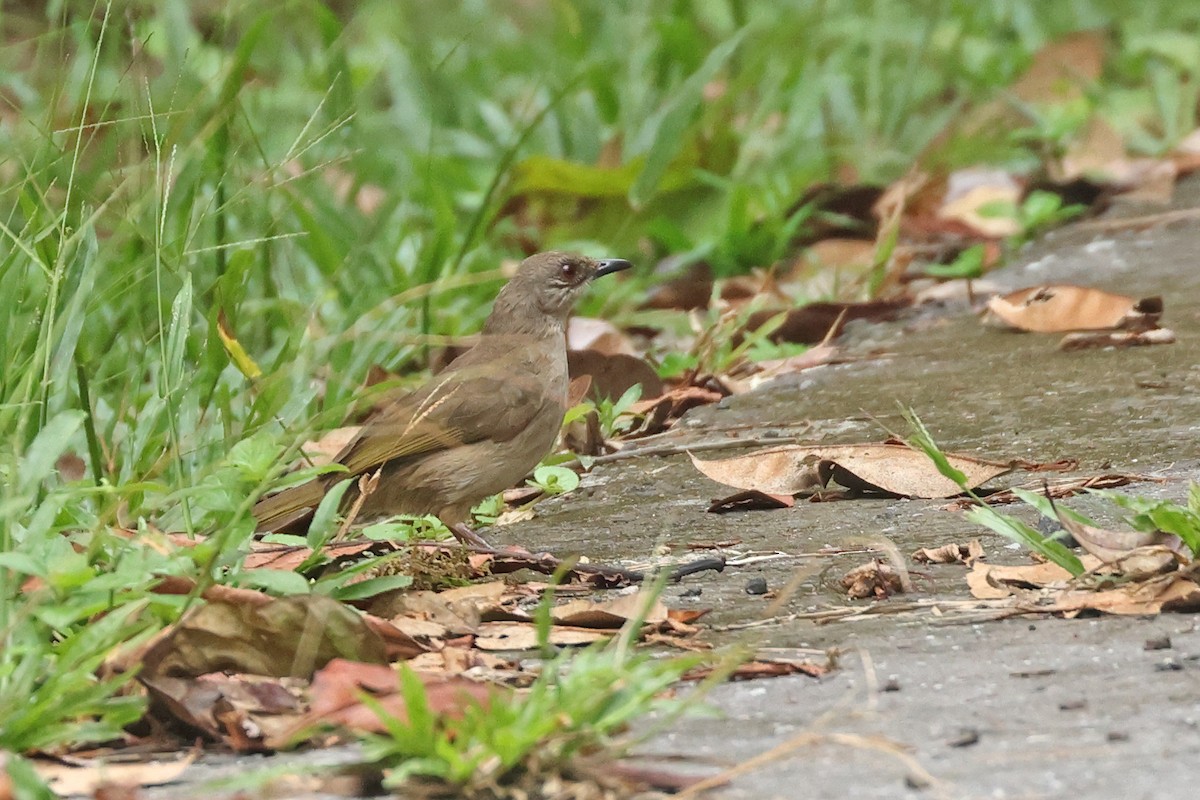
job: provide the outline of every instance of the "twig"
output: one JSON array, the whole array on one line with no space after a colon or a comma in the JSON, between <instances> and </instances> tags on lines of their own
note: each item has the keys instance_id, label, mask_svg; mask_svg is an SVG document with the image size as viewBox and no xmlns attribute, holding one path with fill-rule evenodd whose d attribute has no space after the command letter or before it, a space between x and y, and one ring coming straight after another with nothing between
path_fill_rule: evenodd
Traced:
<instances>
[{"instance_id":1,"label":"twig","mask_svg":"<svg viewBox=\"0 0 1200 800\"><path fill-rule=\"evenodd\" d=\"M1072 228L1084 230L1118 231L1148 227L1155 225L1164 225L1176 222L1194 219L1200 216L1200 208L1190 208L1125 218L1092 220L1078 223Z\"/></svg>"},{"instance_id":2,"label":"twig","mask_svg":"<svg viewBox=\"0 0 1200 800\"><path fill-rule=\"evenodd\" d=\"M366 500L377 488L380 481L383 467L379 467L374 473L365 473L360 476L357 487L358 492L344 520L333 538L333 542L340 542L345 536L360 512L362 507Z\"/></svg>"},{"instance_id":3,"label":"twig","mask_svg":"<svg viewBox=\"0 0 1200 800\"><path fill-rule=\"evenodd\" d=\"M940 794L944 793L945 785L924 768L917 759L905 752L903 745L880 735L866 736L850 733L805 731L735 766L689 786L675 796L683 800L697 797L708 789L723 785L735 778L778 760L801 748L822 743L831 743L856 748L874 750L890 756L902 763L910 771L910 776L919 779Z\"/></svg>"},{"instance_id":4,"label":"twig","mask_svg":"<svg viewBox=\"0 0 1200 800\"><path fill-rule=\"evenodd\" d=\"M634 457L675 455L695 451L707 451L759 445L772 445L795 444L800 441L799 437L755 437L686 443L655 445L644 447L627 447L612 453L591 458L591 464L603 464ZM568 468L580 464L579 458L562 464Z\"/></svg>"}]
</instances>

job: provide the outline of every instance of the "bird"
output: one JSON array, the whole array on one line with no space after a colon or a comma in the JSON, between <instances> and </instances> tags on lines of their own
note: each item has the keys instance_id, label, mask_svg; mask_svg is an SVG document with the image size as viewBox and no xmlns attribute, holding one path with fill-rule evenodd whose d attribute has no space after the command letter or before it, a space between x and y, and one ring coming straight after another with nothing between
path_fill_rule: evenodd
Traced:
<instances>
[{"instance_id":1,"label":"bird","mask_svg":"<svg viewBox=\"0 0 1200 800\"><path fill-rule=\"evenodd\" d=\"M480 501L518 483L554 446L565 414L569 382L566 340L566 324L574 305L593 279L633 267L624 259L597 260L575 253L551 251L528 256L497 296L476 343L418 389L384 407L333 460L346 470L327 474L260 499L252 510L259 532L295 531L306 525L327 491L339 481L364 475L377 476L374 489L361 498L360 517L369 518L397 514L436 515L463 544L486 547L488 543L469 526L471 509ZM350 508L360 497L356 481L342 498L342 508Z\"/></svg>"}]
</instances>

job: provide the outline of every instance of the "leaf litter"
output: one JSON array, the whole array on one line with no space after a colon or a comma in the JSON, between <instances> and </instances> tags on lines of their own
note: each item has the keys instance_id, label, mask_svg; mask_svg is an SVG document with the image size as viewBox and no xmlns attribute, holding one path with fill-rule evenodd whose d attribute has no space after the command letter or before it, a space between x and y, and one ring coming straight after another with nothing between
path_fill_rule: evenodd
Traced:
<instances>
[{"instance_id":1,"label":"leaf litter","mask_svg":"<svg viewBox=\"0 0 1200 800\"><path fill-rule=\"evenodd\" d=\"M839 445L793 445L764 449L728 459L703 460L691 455L693 465L709 478L734 488L776 496L810 495L834 481L852 492L884 494L892 496L927 498L951 497L962 493L962 488L939 473L931 461L921 452L899 442L889 440L883 443ZM1020 462L990 461L960 454L947 454L950 463L967 476L968 487L973 489L1020 466Z\"/></svg>"}]
</instances>

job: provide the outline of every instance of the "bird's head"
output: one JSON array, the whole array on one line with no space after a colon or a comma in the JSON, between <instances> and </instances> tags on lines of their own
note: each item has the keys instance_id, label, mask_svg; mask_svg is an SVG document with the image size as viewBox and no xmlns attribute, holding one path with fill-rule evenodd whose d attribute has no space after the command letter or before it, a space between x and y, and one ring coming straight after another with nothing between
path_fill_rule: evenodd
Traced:
<instances>
[{"instance_id":1,"label":"bird's head","mask_svg":"<svg viewBox=\"0 0 1200 800\"><path fill-rule=\"evenodd\" d=\"M499 324L506 328L513 324L521 326L521 317L531 317L537 315L564 323L576 301L593 279L632 267L631 263L622 259L597 260L578 254L552 251L533 255L523 261L516 274L502 290L497 300L487 327L495 329Z\"/></svg>"}]
</instances>

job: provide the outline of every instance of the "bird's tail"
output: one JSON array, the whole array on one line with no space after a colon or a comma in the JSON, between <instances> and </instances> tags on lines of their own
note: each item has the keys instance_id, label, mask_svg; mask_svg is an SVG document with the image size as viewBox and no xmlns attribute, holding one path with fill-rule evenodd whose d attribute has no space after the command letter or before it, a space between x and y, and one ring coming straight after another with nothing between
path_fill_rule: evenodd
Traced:
<instances>
[{"instance_id":1,"label":"bird's tail","mask_svg":"<svg viewBox=\"0 0 1200 800\"><path fill-rule=\"evenodd\" d=\"M326 488L323 482L318 478L266 497L257 502L251 512L257 520L256 530L265 533L292 531L306 525L325 494Z\"/></svg>"}]
</instances>

